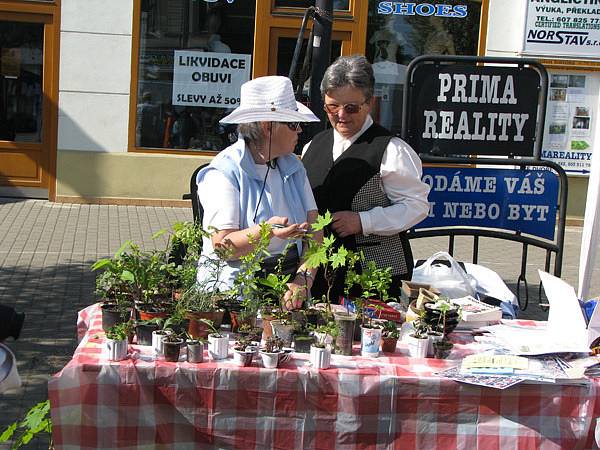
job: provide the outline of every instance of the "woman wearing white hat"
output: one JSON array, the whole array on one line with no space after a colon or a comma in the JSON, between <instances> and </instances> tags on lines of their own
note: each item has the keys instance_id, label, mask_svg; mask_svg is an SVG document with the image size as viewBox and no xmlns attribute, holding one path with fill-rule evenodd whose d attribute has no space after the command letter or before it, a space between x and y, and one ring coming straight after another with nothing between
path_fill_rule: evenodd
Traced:
<instances>
[{"instance_id":1,"label":"woman wearing white hat","mask_svg":"<svg viewBox=\"0 0 600 450\"><path fill-rule=\"evenodd\" d=\"M197 179L199 200L204 209L203 229L218 229L203 241L203 255L214 257L214 246L225 245L233 249L233 255L222 273L223 287L231 287L240 265L239 258L250 251L249 235L259 238L260 223L265 222L277 226L272 228L269 249L274 261L283 253L289 240L300 237L302 233L317 216L317 207L303 165L293 153L301 127L301 122L314 122L319 120L307 107L295 101L292 84L288 78L279 76L266 76L242 84L240 106L220 122L226 124L238 124L239 140L216 156L209 166L199 172ZM314 274L301 264L303 245L301 239L295 239L295 244L288 253L284 265L287 273L293 273L284 298L284 308L295 309L301 306L305 283L311 286ZM200 260L197 278L202 284L210 275Z\"/></svg>"}]
</instances>

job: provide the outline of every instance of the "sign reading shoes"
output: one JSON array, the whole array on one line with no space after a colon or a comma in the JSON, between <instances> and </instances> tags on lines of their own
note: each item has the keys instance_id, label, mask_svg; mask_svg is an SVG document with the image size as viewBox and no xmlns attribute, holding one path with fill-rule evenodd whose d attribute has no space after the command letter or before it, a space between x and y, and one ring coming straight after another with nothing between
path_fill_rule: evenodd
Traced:
<instances>
[{"instance_id":1,"label":"sign reading shoes","mask_svg":"<svg viewBox=\"0 0 600 450\"><path fill-rule=\"evenodd\" d=\"M419 16L432 16L452 18L452 17L461 18L466 18L468 9L467 5L432 4L428 3L403 2L391 1L382 1L378 3L378 14L388 15Z\"/></svg>"},{"instance_id":2,"label":"sign reading shoes","mask_svg":"<svg viewBox=\"0 0 600 450\"><path fill-rule=\"evenodd\" d=\"M408 141L419 153L429 153L439 155L463 155L467 154L532 156L540 87L539 73L532 69L526 68L466 65L460 64L423 64L416 67L411 77L413 97L409 106Z\"/></svg>"},{"instance_id":3,"label":"sign reading shoes","mask_svg":"<svg viewBox=\"0 0 600 450\"><path fill-rule=\"evenodd\" d=\"M575 57L583 57L591 59L600 59L600 0L528 0L523 53L530 54Z\"/></svg>"}]
</instances>

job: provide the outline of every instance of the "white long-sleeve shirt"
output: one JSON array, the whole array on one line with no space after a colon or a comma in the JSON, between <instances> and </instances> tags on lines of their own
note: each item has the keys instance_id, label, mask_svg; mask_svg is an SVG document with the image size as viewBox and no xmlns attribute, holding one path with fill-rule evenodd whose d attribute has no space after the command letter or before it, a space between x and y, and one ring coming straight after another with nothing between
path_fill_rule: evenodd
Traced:
<instances>
[{"instance_id":1,"label":"white long-sleeve shirt","mask_svg":"<svg viewBox=\"0 0 600 450\"><path fill-rule=\"evenodd\" d=\"M429 205L427 198L429 191L429 186L421 181L422 167L419 157L409 145L398 137L392 137L387 146L382 159L380 170L380 174L383 190L393 204L387 207L376 207L370 210L359 212L363 235L392 235L410 228L420 222L428 215ZM341 136L334 128L333 132L334 142L332 152L334 163L373 123L373 119L369 115L359 132L347 139ZM311 142L303 147L303 156Z\"/></svg>"}]
</instances>

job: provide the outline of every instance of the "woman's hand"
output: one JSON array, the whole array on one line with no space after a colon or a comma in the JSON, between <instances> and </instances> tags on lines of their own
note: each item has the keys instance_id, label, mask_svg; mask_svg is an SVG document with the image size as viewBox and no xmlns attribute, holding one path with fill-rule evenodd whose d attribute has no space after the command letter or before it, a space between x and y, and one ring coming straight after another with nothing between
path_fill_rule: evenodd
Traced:
<instances>
[{"instance_id":1,"label":"woman's hand","mask_svg":"<svg viewBox=\"0 0 600 450\"><path fill-rule=\"evenodd\" d=\"M308 291L312 284L311 278L305 278L302 273L298 273L294 279L289 283L287 283L288 291L284 294L282 303L284 310L296 310L301 308L303 303L307 298Z\"/></svg>"},{"instance_id":2,"label":"woman's hand","mask_svg":"<svg viewBox=\"0 0 600 450\"><path fill-rule=\"evenodd\" d=\"M300 224L288 224L288 219L285 217L277 216L273 216L266 222L272 226L272 236L282 239L295 238L301 237L309 228L308 222L304 222Z\"/></svg>"}]
</instances>

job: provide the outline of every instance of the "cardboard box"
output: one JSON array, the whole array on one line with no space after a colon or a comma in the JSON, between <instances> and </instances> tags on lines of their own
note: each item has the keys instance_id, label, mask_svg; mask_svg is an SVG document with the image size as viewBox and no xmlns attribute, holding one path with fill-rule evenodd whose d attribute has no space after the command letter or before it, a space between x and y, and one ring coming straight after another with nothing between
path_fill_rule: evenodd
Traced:
<instances>
[{"instance_id":1,"label":"cardboard box","mask_svg":"<svg viewBox=\"0 0 600 450\"><path fill-rule=\"evenodd\" d=\"M417 298L419 294L419 289L423 288L424 289L428 290L433 293L438 295L441 293L429 284L425 283L418 283L410 281L402 280L402 289L403 293L407 296L410 301Z\"/></svg>"}]
</instances>

